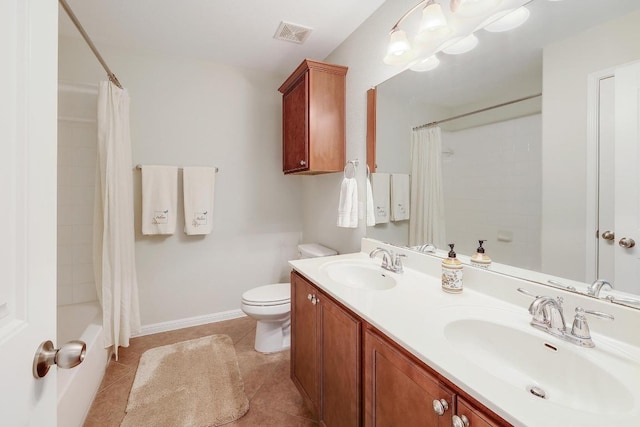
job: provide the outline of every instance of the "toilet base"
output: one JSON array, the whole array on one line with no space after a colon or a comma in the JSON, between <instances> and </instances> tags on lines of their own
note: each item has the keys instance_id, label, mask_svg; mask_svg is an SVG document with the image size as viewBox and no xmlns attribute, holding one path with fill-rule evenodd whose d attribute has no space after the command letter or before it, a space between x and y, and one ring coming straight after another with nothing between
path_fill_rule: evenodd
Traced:
<instances>
[{"instance_id":1,"label":"toilet base","mask_svg":"<svg viewBox=\"0 0 640 427\"><path fill-rule=\"evenodd\" d=\"M275 353L289 348L291 339L290 332L290 318L283 322L273 322L257 321L255 342L254 346L255 350L261 353Z\"/></svg>"}]
</instances>

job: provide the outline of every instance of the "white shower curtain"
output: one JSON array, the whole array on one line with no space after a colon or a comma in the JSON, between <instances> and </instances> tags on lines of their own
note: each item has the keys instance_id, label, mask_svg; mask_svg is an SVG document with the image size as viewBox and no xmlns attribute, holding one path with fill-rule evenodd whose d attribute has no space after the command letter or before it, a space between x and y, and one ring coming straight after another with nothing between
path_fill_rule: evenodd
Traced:
<instances>
[{"instance_id":1,"label":"white shower curtain","mask_svg":"<svg viewBox=\"0 0 640 427\"><path fill-rule=\"evenodd\" d=\"M413 131L411 149L411 182L410 205L409 244L411 246L427 243L435 244L439 249L446 246L445 234L445 222L441 156L442 151L441 132L440 127L429 127Z\"/></svg>"},{"instance_id":2,"label":"white shower curtain","mask_svg":"<svg viewBox=\"0 0 640 427\"><path fill-rule=\"evenodd\" d=\"M94 271L98 295L103 308L103 324L105 335L105 349L112 346L117 359L119 346L128 347L131 334L140 330L140 321L134 247L133 183L129 121L129 97L127 91L119 88L110 82L105 81L100 83L98 99L98 149L94 217Z\"/></svg>"}]
</instances>

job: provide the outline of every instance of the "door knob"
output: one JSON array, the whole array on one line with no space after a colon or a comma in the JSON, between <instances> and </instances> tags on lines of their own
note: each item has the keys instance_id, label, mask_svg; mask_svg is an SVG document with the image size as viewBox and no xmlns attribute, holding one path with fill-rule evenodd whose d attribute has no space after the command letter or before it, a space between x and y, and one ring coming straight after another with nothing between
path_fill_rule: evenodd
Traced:
<instances>
[{"instance_id":1,"label":"door knob","mask_svg":"<svg viewBox=\"0 0 640 427\"><path fill-rule=\"evenodd\" d=\"M82 341L75 340L67 343L58 349L54 348L52 341L43 341L36 351L33 362L33 374L36 379L42 378L48 373L51 366L57 364L59 368L69 369L79 365L84 360L86 353L86 344Z\"/></svg>"},{"instance_id":2,"label":"door knob","mask_svg":"<svg viewBox=\"0 0 640 427\"><path fill-rule=\"evenodd\" d=\"M439 400L433 400L433 409L436 414L440 416L445 415L443 414L447 411L449 407L448 403L445 399L441 399Z\"/></svg>"},{"instance_id":3,"label":"door knob","mask_svg":"<svg viewBox=\"0 0 640 427\"><path fill-rule=\"evenodd\" d=\"M610 241L615 239L615 235L614 232L608 231L606 231L602 233L602 237L604 240L608 240Z\"/></svg>"},{"instance_id":4,"label":"door knob","mask_svg":"<svg viewBox=\"0 0 640 427\"><path fill-rule=\"evenodd\" d=\"M300 164L301 166L305 166L306 165L306 161L302 160L301 159Z\"/></svg>"},{"instance_id":5,"label":"door knob","mask_svg":"<svg viewBox=\"0 0 640 427\"><path fill-rule=\"evenodd\" d=\"M619 244L621 247L629 249L634 247L635 246L635 242L632 238L628 238L624 237L625 238L620 239Z\"/></svg>"}]
</instances>

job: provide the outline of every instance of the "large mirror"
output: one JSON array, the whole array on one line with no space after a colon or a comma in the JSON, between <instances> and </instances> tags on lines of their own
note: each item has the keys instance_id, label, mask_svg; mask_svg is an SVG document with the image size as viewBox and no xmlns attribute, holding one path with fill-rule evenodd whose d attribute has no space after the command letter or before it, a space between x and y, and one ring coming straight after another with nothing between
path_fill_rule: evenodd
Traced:
<instances>
[{"instance_id":1,"label":"large mirror","mask_svg":"<svg viewBox=\"0 0 640 427\"><path fill-rule=\"evenodd\" d=\"M441 64L429 72L405 71L377 86L376 102L375 172L371 174L378 224L367 228L367 236L389 243L417 248L428 241L445 250L446 243L455 243L458 254L472 255L482 239L488 255L507 272L545 283L551 278L565 287L601 279L611 282L620 301L631 294L640 296L640 211L628 211L638 209L639 163L621 175L623 158L621 140L632 119L622 118L619 93L628 93L617 73L626 73L640 57L640 2L636 0L569 0L561 1L533 0L526 5L531 16L523 26L505 33L475 32L480 42L475 50L459 55L438 54ZM412 205L409 220L393 219L394 195L383 194L400 182L403 175L411 175L411 188L420 188L430 201L419 209ZM425 178L411 173L418 161L427 172ZM430 144L425 151L416 151L425 140ZM427 234L429 229L441 229L444 233Z\"/></svg>"}]
</instances>

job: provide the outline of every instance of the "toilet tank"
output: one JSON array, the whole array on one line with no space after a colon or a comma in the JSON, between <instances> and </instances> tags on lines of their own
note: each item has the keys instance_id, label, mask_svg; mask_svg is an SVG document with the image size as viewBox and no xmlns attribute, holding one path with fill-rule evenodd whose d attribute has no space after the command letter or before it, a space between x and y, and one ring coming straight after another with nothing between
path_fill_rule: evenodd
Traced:
<instances>
[{"instance_id":1,"label":"toilet tank","mask_svg":"<svg viewBox=\"0 0 640 427\"><path fill-rule=\"evenodd\" d=\"M339 254L334 250L326 247L316 243L298 244L298 255L299 259L322 257L335 255Z\"/></svg>"}]
</instances>

